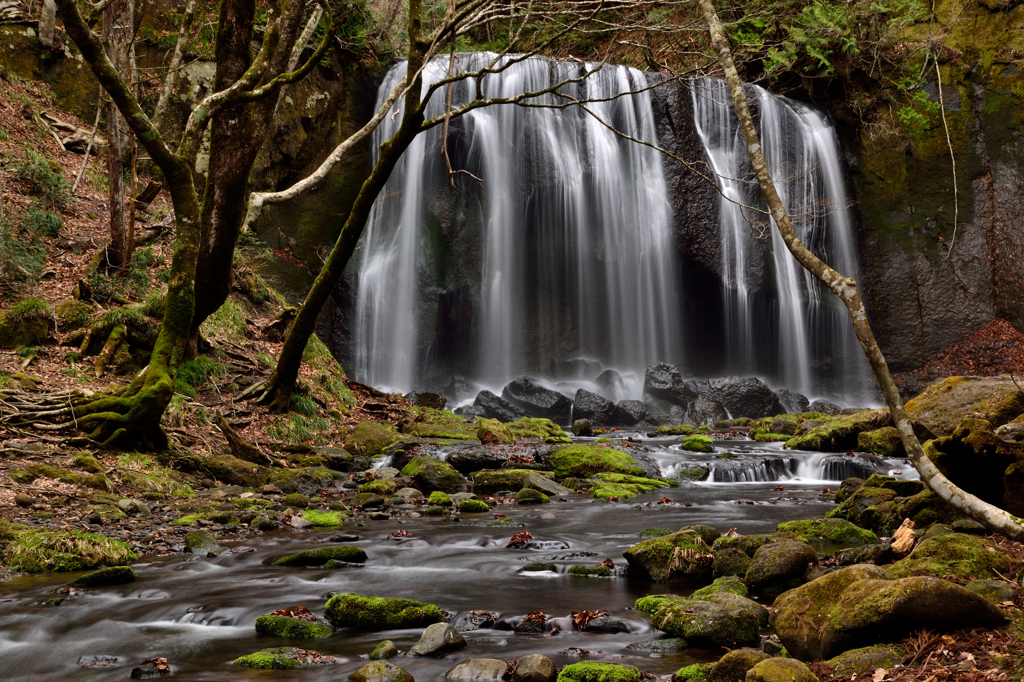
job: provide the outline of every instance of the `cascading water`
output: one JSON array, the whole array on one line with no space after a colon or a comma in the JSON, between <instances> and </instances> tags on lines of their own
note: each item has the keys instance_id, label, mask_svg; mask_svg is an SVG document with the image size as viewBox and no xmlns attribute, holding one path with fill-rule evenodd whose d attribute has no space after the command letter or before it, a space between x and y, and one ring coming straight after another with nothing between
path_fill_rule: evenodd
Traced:
<instances>
[{"instance_id":1,"label":"cascading water","mask_svg":"<svg viewBox=\"0 0 1024 682\"><path fill-rule=\"evenodd\" d=\"M868 369L841 303L791 257L773 221L769 223L747 160L747 154L727 86L718 79L694 79L691 89L695 124L721 192L720 209L721 271L726 303L725 322L726 351L731 371L767 374L777 383L809 394L819 393L823 390L862 389ZM858 271L852 221L835 132L821 111L752 86L757 91L762 148L781 197L802 240L823 259L844 274L856 278ZM771 256L774 339L766 338L765 329L755 336L750 292L748 260L758 240L767 239ZM775 352L764 367L755 360L757 345L774 345ZM826 368L812 366L808 359L815 359Z\"/></svg>"},{"instance_id":2,"label":"cascading water","mask_svg":"<svg viewBox=\"0 0 1024 682\"><path fill-rule=\"evenodd\" d=\"M588 101L595 117L578 108L552 109L494 106L474 110L458 122L449 142L459 167L482 180L481 187L464 175L458 178L462 215L449 219L478 221L483 237L479 260L480 280L471 351L476 378L497 387L517 373L538 367L566 348L609 365L642 373L647 365L666 358L678 361L679 317L672 302L677 284L671 238L671 216L659 152L627 140L605 125L644 142L657 143L646 76L636 69L607 65L581 82L565 84L562 91ZM440 157L441 130L435 129L419 136L393 173L367 224L357 298L355 376L374 385L409 390L420 377L419 327L436 323L417 319L416 302L421 292L419 250L423 232L438 217L437 196L448 183ZM531 58L481 80L484 98L507 97L541 90L582 75L594 66ZM473 71L489 63L494 54L460 55L458 70ZM472 99L477 83L469 79L455 86L453 100L455 107ZM446 73L447 61L430 64L424 74L424 89ZM400 121L389 116L374 135L377 145L392 136ZM404 74L404 64L393 67L379 90L382 98ZM428 105L428 117L443 113L445 92L439 91ZM535 104L560 104L553 94L530 100Z\"/></svg>"}]
</instances>

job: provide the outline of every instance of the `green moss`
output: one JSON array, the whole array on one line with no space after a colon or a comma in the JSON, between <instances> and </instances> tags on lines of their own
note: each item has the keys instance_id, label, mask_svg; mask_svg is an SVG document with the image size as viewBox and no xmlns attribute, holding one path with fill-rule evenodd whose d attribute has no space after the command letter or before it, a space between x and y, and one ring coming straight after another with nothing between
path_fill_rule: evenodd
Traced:
<instances>
[{"instance_id":1,"label":"green moss","mask_svg":"<svg viewBox=\"0 0 1024 682\"><path fill-rule=\"evenodd\" d=\"M396 428L390 424L364 421L357 423L345 441L344 448L353 454L375 456L380 454L393 445L407 441L408 438L398 433Z\"/></svg>"},{"instance_id":2,"label":"green moss","mask_svg":"<svg viewBox=\"0 0 1024 682\"><path fill-rule=\"evenodd\" d=\"M295 554L282 557L272 561L273 565L284 566L321 566L330 560L338 560L353 563L365 563L367 559L365 552L358 547L345 545L335 546L308 550Z\"/></svg>"},{"instance_id":3,"label":"green moss","mask_svg":"<svg viewBox=\"0 0 1024 682\"><path fill-rule=\"evenodd\" d=\"M704 435L692 435L684 438L680 447L685 450L696 452L709 453L714 451L712 438Z\"/></svg>"},{"instance_id":4,"label":"green moss","mask_svg":"<svg viewBox=\"0 0 1024 682\"><path fill-rule=\"evenodd\" d=\"M754 439L757 442L783 442L788 441L792 435L779 433L765 432L755 434Z\"/></svg>"},{"instance_id":5,"label":"green moss","mask_svg":"<svg viewBox=\"0 0 1024 682\"><path fill-rule=\"evenodd\" d=\"M325 613L330 621L337 627L365 631L372 631L396 629L419 628L445 620L445 614L437 606L415 600L343 594L332 597L325 606Z\"/></svg>"},{"instance_id":6,"label":"green moss","mask_svg":"<svg viewBox=\"0 0 1024 682\"><path fill-rule=\"evenodd\" d=\"M546 504L550 502L548 496L541 492L530 488L523 488L517 493L516 498L517 504Z\"/></svg>"},{"instance_id":7,"label":"green moss","mask_svg":"<svg viewBox=\"0 0 1024 682\"><path fill-rule=\"evenodd\" d=\"M93 314L93 307L89 304L85 302L76 300L60 302L54 310L60 331L67 332L78 329L88 324Z\"/></svg>"},{"instance_id":8,"label":"green moss","mask_svg":"<svg viewBox=\"0 0 1024 682\"><path fill-rule=\"evenodd\" d=\"M476 473L473 479L474 485L473 490L478 495L492 495L500 491L510 491L517 492L524 487L527 476L531 474L550 476L551 474L524 469L502 469L500 470L486 470Z\"/></svg>"},{"instance_id":9,"label":"green moss","mask_svg":"<svg viewBox=\"0 0 1024 682\"><path fill-rule=\"evenodd\" d=\"M466 499L459 502L459 511L463 513L482 513L490 511L489 505L479 500Z\"/></svg>"},{"instance_id":10,"label":"green moss","mask_svg":"<svg viewBox=\"0 0 1024 682\"><path fill-rule=\"evenodd\" d=\"M345 511L329 512L314 510L307 510L302 513L302 518L318 527L332 527L340 525L346 519L351 517L350 513Z\"/></svg>"},{"instance_id":11,"label":"green moss","mask_svg":"<svg viewBox=\"0 0 1024 682\"><path fill-rule=\"evenodd\" d=\"M697 432L697 428L695 426L688 424L682 424L677 426L670 426L664 425L656 428L647 434L651 437L679 435L686 436L691 435Z\"/></svg>"},{"instance_id":12,"label":"green moss","mask_svg":"<svg viewBox=\"0 0 1024 682\"><path fill-rule=\"evenodd\" d=\"M266 650L239 657L233 661L233 665L250 668L259 669L293 669L299 667L299 663L293 659L286 658L277 653L273 650Z\"/></svg>"},{"instance_id":13,"label":"green moss","mask_svg":"<svg viewBox=\"0 0 1024 682\"><path fill-rule=\"evenodd\" d=\"M307 621L280 615L263 615L256 618L255 631L260 634L291 638L323 638L332 634L333 630L329 627L320 623Z\"/></svg>"},{"instance_id":14,"label":"green moss","mask_svg":"<svg viewBox=\"0 0 1024 682\"><path fill-rule=\"evenodd\" d=\"M504 424L495 419L489 419L477 418L476 423L477 427L476 436L482 443L491 444L503 443L504 444L515 444L515 436L509 428Z\"/></svg>"},{"instance_id":15,"label":"green moss","mask_svg":"<svg viewBox=\"0 0 1024 682\"><path fill-rule=\"evenodd\" d=\"M570 477L583 477L602 472L610 472L641 476L645 473L637 464L631 455L602 445L590 444L575 444L553 449L549 456L549 463L558 479Z\"/></svg>"},{"instance_id":16,"label":"green moss","mask_svg":"<svg viewBox=\"0 0 1024 682\"><path fill-rule=\"evenodd\" d=\"M462 440L473 439L477 437L477 427L451 411L420 407L413 408L418 414L414 420L403 425L401 429L402 433L414 436L428 438L440 438L452 440Z\"/></svg>"},{"instance_id":17,"label":"green moss","mask_svg":"<svg viewBox=\"0 0 1024 682\"><path fill-rule=\"evenodd\" d=\"M707 682L708 677L715 663L702 663L700 664L692 664L684 667L677 670L673 677L673 682Z\"/></svg>"},{"instance_id":18,"label":"green moss","mask_svg":"<svg viewBox=\"0 0 1024 682\"><path fill-rule=\"evenodd\" d=\"M569 569L569 574L574 576L597 577L611 577L613 573L612 569L607 566L598 566L594 567L579 565L574 565Z\"/></svg>"},{"instance_id":19,"label":"green moss","mask_svg":"<svg viewBox=\"0 0 1024 682\"><path fill-rule=\"evenodd\" d=\"M887 426L873 431L865 431L858 434L857 449L861 451L875 453L885 457L904 457L906 452L896 427Z\"/></svg>"},{"instance_id":20,"label":"green moss","mask_svg":"<svg viewBox=\"0 0 1024 682\"><path fill-rule=\"evenodd\" d=\"M656 581L684 580L697 584L705 584L711 579L713 556L710 548L700 533L690 529L684 529L673 534L642 541L622 552L632 570L642 575L646 574Z\"/></svg>"},{"instance_id":21,"label":"green moss","mask_svg":"<svg viewBox=\"0 0 1024 682\"><path fill-rule=\"evenodd\" d=\"M890 424L891 418L887 410L869 410L849 415L844 415L836 417L802 435L796 436L785 442L786 448L819 451L844 451L856 449L859 433L876 430Z\"/></svg>"},{"instance_id":22,"label":"green moss","mask_svg":"<svg viewBox=\"0 0 1024 682\"><path fill-rule=\"evenodd\" d=\"M21 533L9 546L4 555L4 562L13 570L32 573L89 570L101 567L126 565L138 559L127 543L103 536L75 531L48 531L34 530Z\"/></svg>"},{"instance_id":23,"label":"green moss","mask_svg":"<svg viewBox=\"0 0 1024 682\"><path fill-rule=\"evenodd\" d=\"M393 495L397 490L397 486L394 481L387 479L376 479L363 484L359 488L360 492L367 492L377 494L386 497Z\"/></svg>"},{"instance_id":24,"label":"green moss","mask_svg":"<svg viewBox=\"0 0 1024 682\"><path fill-rule=\"evenodd\" d=\"M590 488L591 495L600 499L608 499L615 497L622 499L629 499L641 494L676 485L674 482L661 479L653 479L616 473L601 473L593 476L594 485Z\"/></svg>"},{"instance_id":25,"label":"green moss","mask_svg":"<svg viewBox=\"0 0 1024 682\"><path fill-rule=\"evenodd\" d=\"M878 537L872 532L859 527L843 519L833 518L829 519L820 519L800 520L781 523L776 528L777 532L789 535L799 542L841 544L853 545L874 544L878 542Z\"/></svg>"},{"instance_id":26,"label":"green moss","mask_svg":"<svg viewBox=\"0 0 1024 682\"><path fill-rule=\"evenodd\" d=\"M567 438L568 434L561 429L558 425L548 419L539 418L524 417L516 421L508 423L505 426L512 435L518 438L538 438L545 439L550 437L557 438Z\"/></svg>"},{"instance_id":27,"label":"green moss","mask_svg":"<svg viewBox=\"0 0 1024 682\"><path fill-rule=\"evenodd\" d=\"M299 493L291 493L283 497L281 502L283 506L304 509L308 506L308 499L306 496Z\"/></svg>"},{"instance_id":28,"label":"green moss","mask_svg":"<svg viewBox=\"0 0 1024 682\"><path fill-rule=\"evenodd\" d=\"M455 469L445 462L430 456L419 456L411 460L401 471L401 475L413 477L416 481L418 488L428 493L437 490L445 492L456 492L465 490L465 479Z\"/></svg>"},{"instance_id":29,"label":"green moss","mask_svg":"<svg viewBox=\"0 0 1024 682\"><path fill-rule=\"evenodd\" d=\"M453 500L445 493L440 491L433 491L426 502L430 505L445 506L449 506L453 504Z\"/></svg>"},{"instance_id":30,"label":"green moss","mask_svg":"<svg viewBox=\"0 0 1024 682\"><path fill-rule=\"evenodd\" d=\"M998 578L1008 570L1010 565L1010 558L992 542L980 537L959 533L952 533L923 539L907 557L887 567L894 579L917 575L929 575L939 577L951 575L961 579L976 578Z\"/></svg>"},{"instance_id":31,"label":"green moss","mask_svg":"<svg viewBox=\"0 0 1024 682\"><path fill-rule=\"evenodd\" d=\"M173 524L182 525L186 525L198 522L201 519L206 518L206 513L191 513L182 516L172 522Z\"/></svg>"},{"instance_id":32,"label":"green moss","mask_svg":"<svg viewBox=\"0 0 1024 682\"><path fill-rule=\"evenodd\" d=\"M864 673L869 673L878 668L890 669L902 660L905 655L905 651L894 645L875 645L847 651L827 661L827 663L835 669L835 674L842 676L855 675L859 676Z\"/></svg>"},{"instance_id":33,"label":"green moss","mask_svg":"<svg viewBox=\"0 0 1024 682\"><path fill-rule=\"evenodd\" d=\"M89 573L78 578L67 585L71 587L90 588L125 584L133 582L137 579L137 575L130 566L112 566Z\"/></svg>"},{"instance_id":34,"label":"green moss","mask_svg":"<svg viewBox=\"0 0 1024 682\"><path fill-rule=\"evenodd\" d=\"M647 539L661 537L674 533L675 531L663 528L649 528L639 532L639 537L643 539Z\"/></svg>"},{"instance_id":35,"label":"green moss","mask_svg":"<svg viewBox=\"0 0 1024 682\"><path fill-rule=\"evenodd\" d=\"M635 667L616 664L585 661L571 664L562 669L557 678L557 682L640 682L642 676L640 671Z\"/></svg>"},{"instance_id":36,"label":"green moss","mask_svg":"<svg viewBox=\"0 0 1024 682\"><path fill-rule=\"evenodd\" d=\"M746 597L748 593L747 587L739 577L735 576L727 576L715 579L712 584L697 590L692 594L692 598L697 599L702 599L714 594L723 593L729 593L738 595L742 597Z\"/></svg>"}]
</instances>

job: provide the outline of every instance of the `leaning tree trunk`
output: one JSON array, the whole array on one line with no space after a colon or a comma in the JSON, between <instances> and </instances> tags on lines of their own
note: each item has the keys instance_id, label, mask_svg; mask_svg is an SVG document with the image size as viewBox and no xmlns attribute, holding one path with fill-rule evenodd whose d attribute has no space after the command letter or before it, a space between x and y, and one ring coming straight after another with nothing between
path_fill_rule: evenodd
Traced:
<instances>
[{"instance_id":1,"label":"leaning tree trunk","mask_svg":"<svg viewBox=\"0 0 1024 682\"><path fill-rule=\"evenodd\" d=\"M925 453L914 431L884 357L873 334L856 282L831 268L814 255L800 240L791 222L765 161L756 126L749 110L742 82L734 65L728 40L711 0L698 0L710 32L712 44L725 75L753 168L773 219L788 249L800 264L841 299L847 309L857 337L885 398L890 414L911 461L928 487L941 499L958 511L1011 538L1024 540L1024 522L1005 511L983 501L957 487L943 475Z\"/></svg>"},{"instance_id":2,"label":"leaning tree trunk","mask_svg":"<svg viewBox=\"0 0 1024 682\"><path fill-rule=\"evenodd\" d=\"M111 102L108 113L108 158L110 237L107 249L107 266L124 272L128 267L134 246L134 234L131 208L126 202L124 176L125 167L132 168L132 133L115 103ZM134 26L134 0L112 0L103 11L103 26L109 58L119 76L128 84L134 84L134 62L132 58Z\"/></svg>"},{"instance_id":3,"label":"leaning tree trunk","mask_svg":"<svg viewBox=\"0 0 1024 682\"><path fill-rule=\"evenodd\" d=\"M44 0L38 25L39 40L41 45L47 48L53 48L55 37L55 28L56 6L54 0Z\"/></svg>"}]
</instances>

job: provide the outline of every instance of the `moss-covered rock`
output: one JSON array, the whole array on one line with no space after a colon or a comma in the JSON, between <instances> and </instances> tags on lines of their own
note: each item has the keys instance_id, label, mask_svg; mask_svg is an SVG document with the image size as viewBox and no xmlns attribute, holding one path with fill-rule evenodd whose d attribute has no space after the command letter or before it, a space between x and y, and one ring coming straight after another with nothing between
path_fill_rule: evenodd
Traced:
<instances>
[{"instance_id":1,"label":"moss-covered rock","mask_svg":"<svg viewBox=\"0 0 1024 682\"><path fill-rule=\"evenodd\" d=\"M680 447L684 450L695 452L708 453L713 452L714 448L712 439L706 435L698 434L683 437Z\"/></svg>"},{"instance_id":2,"label":"moss-covered rock","mask_svg":"<svg viewBox=\"0 0 1024 682\"><path fill-rule=\"evenodd\" d=\"M792 658L770 658L760 662L748 670L743 682L818 682L818 678L806 665Z\"/></svg>"},{"instance_id":3,"label":"moss-covered rock","mask_svg":"<svg viewBox=\"0 0 1024 682\"><path fill-rule=\"evenodd\" d=\"M830 612L821 636L822 657L831 658L845 651L883 642L897 641L911 632L924 628L934 631L957 630L978 627L996 627L1006 623L1006 616L995 606L982 597L956 584L929 576L916 576L895 580L863 580L852 584L846 589Z\"/></svg>"},{"instance_id":4,"label":"moss-covered rock","mask_svg":"<svg viewBox=\"0 0 1024 682\"><path fill-rule=\"evenodd\" d=\"M54 325L53 318L53 312L45 302L34 299L26 299L15 304L8 310L0 312L0 348L7 349L16 349L26 346L34 346L44 344L49 337Z\"/></svg>"},{"instance_id":5,"label":"moss-covered rock","mask_svg":"<svg viewBox=\"0 0 1024 682\"><path fill-rule=\"evenodd\" d=\"M859 434L866 431L873 431L892 424L888 410L868 410L854 414L837 416L801 435L798 435L785 442L786 448L806 450L843 452L841 451L856 450Z\"/></svg>"},{"instance_id":6,"label":"moss-covered rock","mask_svg":"<svg viewBox=\"0 0 1024 682\"><path fill-rule=\"evenodd\" d=\"M793 537L780 533L763 534L728 536L723 535L714 540L712 548L716 553L726 549L738 549L743 552L749 557L753 557L757 550L764 545L780 542L793 541Z\"/></svg>"},{"instance_id":7,"label":"moss-covered rock","mask_svg":"<svg viewBox=\"0 0 1024 682\"><path fill-rule=\"evenodd\" d=\"M390 424L366 421L361 421L356 424L345 440L344 449L355 455L377 456L392 446L411 440L408 436L398 433L397 428Z\"/></svg>"},{"instance_id":8,"label":"moss-covered rock","mask_svg":"<svg viewBox=\"0 0 1024 682\"><path fill-rule=\"evenodd\" d=\"M384 640L377 644L373 651L369 654L369 658L371 661L382 660L386 660L397 656L399 652L393 641L389 640Z\"/></svg>"},{"instance_id":9,"label":"moss-covered rock","mask_svg":"<svg viewBox=\"0 0 1024 682\"><path fill-rule=\"evenodd\" d=\"M557 682L639 682L642 678L641 672L636 667L609 663L602 663L590 661L585 661L571 664L562 669L557 678Z\"/></svg>"},{"instance_id":10,"label":"moss-covered rock","mask_svg":"<svg viewBox=\"0 0 1024 682\"><path fill-rule=\"evenodd\" d=\"M966 583L965 587L971 591L985 598L992 603L999 604L1007 601L1011 602L1015 600L1018 593L1015 585L1000 580L987 579L983 580L972 580Z\"/></svg>"},{"instance_id":11,"label":"moss-covered rock","mask_svg":"<svg viewBox=\"0 0 1024 682\"><path fill-rule=\"evenodd\" d=\"M231 455L222 454L199 458L194 464L187 460L183 463L185 471L208 472L216 479L228 484L237 485L248 488L255 488L271 482L271 468L248 462Z\"/></svg>"},{"instance_id":12,"label":"moss-covered rock","mask_svg":"<svg viewBox=\"0 0 1024 682\"><path fill-rule=\"evenodd\" d=\"M414 408L417 414L415 418L401 426L401 433L422 438L435 438L449 440L466 440L475 439L477 434L477 427L472 423L448 410L443 410L418 406Z\"/></svg>"},{"instance_id":13,"label":"moss-covered rock","mask_svg":"<svg viewBox=\"0 0 1024 682\"><path fill-rule=\"evenodd\" d=\"M777 532L792 536L797 542L854 545L873 544L878 542L878 537L872 532L859 527L850 522L840 518L799 520L781 523L776 528Z\"/></svg>"},{"instance_id":14,"label":"moss-covered rock","mask_svg":"<svg viewBox=\"0 0 1024 682\"><path fill-rule=\"evenodd\" d=\"M300 509L304 509L309 505L308 498L300 493L291 493L283 497L281 503L285 506Z\"/></svg>"},{"instance_id":15,"label":"moss-covered rock","mask_svg":"<svg viewBox=\"0 0 1024 682\"><path fill-rule=\"evenodd\" d=\"M401 475L413 478L418 488L428 494L434 491L440 491L448 493L465 492L467 488L467 481L453 467L438 459L428 456L420 456L414 458L402 468Z\"/></svg>"},{"instance_id":16,"label":"moss-covered rock","mask_svg":"<svg viewBox=\"0 0 1024 682\"><path fill-rule=\"evenodd\" d=\"M772 658L767 654L756 649L740 648L727 653L715 664L707 678L707 682L735 682L739 680L744 680L748 671L760 662Z\"/></svg>"},{"instance_id":17,"label":"moss-covered rock","mask_svg":"<svg viewBox=\"0 0 1024 682\"><path fill-rule=\"evenodd\" d=\"M472 499L468 499L464 500L461 500L459 504L459 511L462 513L484 513L490 511L490 507L483 501Z\"/></svg>"},{"instance_id":18,"label":"moss-covered rock","mask_svg":"<svg viewBox=\"0 0 1024 682\"><path fill-rule=\"evenodd\" d=\"M683 638L693 646L704 647L718 647L755 646L759 639L759 624L757 616L747 608L732 608L705 600L694 600L671 595L651 595L637 600L636 607L651 617L653 626L675 637Z\"/></svg>"},{"instance_id":19,"label":"moss-covered rock","mask_svg":"<svg viewBox=\"0 0 1024 682\"><path fill-rule=\"evenodd\" d=\"M952 435L965 417L979 415L996 427L1009 422L1024 412L1024 396L1008 376L988 377L956 376L946 378L930 385L919 395L906 403L906 410L911 419L923 423L938 437Z\"/></svg>"},{"instance_id":20,"label":"moss-covered rock","mask_svg":"<svg viewBox=\"0 0 1024 682\"><path fill-rule=\"evenodd\" d=\"M374 631L425 627L445 620L445 613L435 605L408 599L343 594L332 597L325 606L325 615L336 627L365 631Z\"/></svg>"},{"instance_id":21,"label":"moss-covered rock","mask_svg":"<svg viewBox=\"0 0 1024 682\"><path fill-rule=\"evenodd\" d=\"M54 313L59 327L62 332L69 332L81 328L89 323L94 313L93 306L84 301L74 300L60 302L54 308Z\"/></svg>"},{"instance_id":22,"label":"moss-covered rock","mask_svg":"<svg viewBox=\"0 0 1024 682\"><path fill-rule=\"evenodd\" d=\"M754 554L745 578L745 582L751 590L757 591L770 595L777 595L802 584L804 574L809 565L817 560L817 555L813 548L803 542L782 542L762 546Z\"/></svg>"},{"instance_id":23,"label":"moss-covered rock","mask_svg":"<svg viewBox=\"0 0 1024 682\"><path fill-rule=\"evenodd\" d=\"M434 491L429 496L427 502L429 505L444 506L451 506L453 502L452 498L445 493L440 491Z\"/></svg>"},{"instance_id":24,"label":"moss-covered rock","mask_svg":"<svg viewBox=\"0 0 1024 682\"><path fill-rule=\"evenodd\" d=\"M575 565L570 568L569 575L589 577L611 577L613 573L612 569L607 566L598 566L594 567L579 565Z\"/></svg>"},{"instance_id":25,"label":"moss-covered rock","mask_svg":"<svg viewBox=\"0 0 1024 682\"><path fill-rule=\"evenodd\" d=\"M30 530L19 533L4 552L4 562L11 570L30 573L79 571L114 566L125 566L138 559L127 543L100 535L71 530L61 531Z\"/></svg>"},{"instance_id":26,"label":"moss-covered rock","mask_svg":"<svg viewBox=\"0 0 1024 682\"><path fill-rule=\"evenodd\" d=\"M473 478L473 490L478 495L492 495L500 491L510 491L517 492L524 487L528 474L539 473L543 475L544 472L536 472L525 469L501 469L499 470L488 470L477 472Z\"/></svg>"},{"instance_id":27,"label":"moss-covered rock","mask_svg":"<svg viewBox=\"0 0 1024 682\"><path fill-rule=\"evenodd\" d=\"M81 576L68 584L69 587L88 588L110 586L130 583L135 581L137 578L135 571L129 566L111 566Z\"/></svg>"},{"instance_id":28,"label":"moss-covered rock","mask_svg":"<svg viewBox=\"0 0 1024 682\"><path fill-rule=\"evenodd\" d=\"M376 479L362 484L359 488L360 492L371 493L386 497L394 495L397 491L397 485L393 480L387 479Z\"/></svg>"},{"instance_id":29,"label":"moss-covered rock","mask_svg":"<svg viewBox=\"0 0 1024 682\"><path fill-rule=\"evenodd\" d=\"M718 578L730 576L745 576L750 564L750 557L740 549L736 548L728 548L714 552L715 556L713 566L713 577Z\"/></svg>"},{"instance_id":30,"label":"moss-covered rock","mask_svg":"<svg viewBox=\"0 0 1024 682\"><path fill-rule=\"evenodd\" d=\"M486 445L511 444L515 444L515 436L509 428L501 422L495 419L485 419L481 418L476 420L477 427L476 436L479 441Z\"/></svg>"},{"instance_id":31,"label":"moss-covered rock","mask_svg":"<svg viewBox=\"0 0 1024 682\"><path fill-rule=\"evenodd\" d=\"M527 505L534 504L546 504L550 502L548 496L539 491L528 488L523 488L517 493L516 498L517 504L523 504Z\"/></svg>"},{"instance_id":32,"label":"moss-covered rock","mask_svg":"<svg viewBox=\"0 0 1024 682\"><path fill-rule=\"evenodd\" d=\"M364 563L368 560L366 553L358 547L346 545L339 545L308 550L276 559L272 563L279 566L321 566L332 560L343 561L349 563Z\"/></svg>"},{"instance_id":33,"label":"moss-covered rock","mask_svg":"<svg viewBox=\"0 0 1024 682\"><path fill-rule=\"evenodd\" d=\"M902 660L905 651L892 645L875 645L847 651L827 661L829 665L835 668L834 675L841 676L859 675L871 672L878 668L890 669Z\"/></svg>"},{"instance_id":34,"label":"moss-covered rock","mask_svg":"<svg viewBox=\"0 0 1024 682\"><path fill-rule=\"evenodd\" d=\"M867 452L875 453L885 457L904 457L906 452L897 429L891 425L875 430L858 433L857 450Z\"/></svg>"},{"instance_id":35,"label":"moss-covered rock","mask_svg":"<svg viewBox=\"0 0 1024 682\"><path fill-rule=\"evenodd\" d=\"M631 455L600 444L577 444L554 448L548 457L548 462L554 472L557 479L572 477L586 477L593 474L607 472L625 474L642 477L645 472L638 465Z\"/></svg>"},{"instance_id":36,"label":"moss-covered rock","mask_svg":"<svg viewBox=\"0 0 1024 682\"><path fill-rule=\"evenodd\" d=\"M302 518L311 523L317 527L334 527L342 524L346 519L351 517L351 513L347 511L335 511L307 510L302 513Z\"/></svg>"},{"instance_id":37,"label":"moss-covered rock","mask_svg":"<svg viewBox=\"0 0 1024 682\"><path fill-rule=\"evenodd\" d=\"M631 570L641 575L646 575L656 581L672 581L679 580L695 585L701 586L709 582L712 576L714 556L709 545L699 534L690 529L685 529L666 536L646 540L631 547L623 552Z\"/></svg>"},{"instance_id":38,"label":"moss-covered rock","mask_svg":"<svg viewBox=\"0 0 1024 682\"><path fill-rule=\"evenodd\" d=\"M707 682L708 676L715 663L701 663L699 664L692 664L681 668L676 671L672 678L672 682Z\"/></svg>"},{"instance_id":39,"label":"moss-covered rock","mask_svg":"<svg viewBox=\"0 0 1024 682\"><path fill-rule=\"evenodd\" d=\"M970 418L961 421L952 434L929 441L925 446L925 452L941 471L957 485L987 502L999 506L1016 515L1024 514L1024 443L1010 442L1000 438L995 434L992 423L986 420Z\"/></svg>"},{"instance_id":40,"label":"moss-covered rock","mask_svg":"<svg viewBox=\"0 0 1024 682\"><path fill-rule=\"evenodd\" d=\"M413 676L402 668L388 661L373 661L356 670L349 678L352 682L414 682Z\"/></svg>"},{"instance_id":41,"label":"moss-covered rock","mask_svg":"<svg viewBox=\"0 0 1024 682\"><path fill-rule=\"evenodd\" d=\"M775 600L770 617L770 623L789 654L801 660L810 661L821 658L820 633L835 602L850 585L861 580L886 580L890 577L883 568L870 565L857 565L835 571L782 594Z\"/></svg>"},{"instance_id":42,"label":"moss-covered rock","mask_svg":"<svg viewBox=\"0 0 1024 682\"><path fill-rule=\"evenodd\" d=\"M1008 570L1010 565L1010 557L991 541L980 537L959 533L952 533L935 536L922 540L907 557L891 565L888 570L894 578L902 578L915 575L929 575L938 577L953 576L963 579L972 578L997 578Z\"/></svg>"},{"instance_id":43,"label":"moss-covered rock","mask_svg":"<svg viewBox=\"0 0 1024 682\"><path fill-rule=\"evenodd\" d=\"M237 658L232 663L236 666L257 669L268 669L285 670L332 664L336 661L332 657L319 654L319 653L293 647L268 648Z\"/></svg>"},{"instance_id":44,"label":"moss-covered rock","mask_svg":"<svg viewBox=\"0 0 1024 682\"><path fill-rule=\"evenodd\" d=\"M270 614L257 617L255 624L255 631L260 634L291 638L322 638L333 634L332 628L319 622L304 620L287 616Z\"/></svg>"},{"instance_id":45,"label":"moss-covered rock","mask_svg":"<svg viewBox=\"0 0 1024 682\"><path fill-rule=\"evenodd\" d=\"M747 587L741 579L734 575L728 575L730 576L717 578L709 585L699 589L690 596L695 599L702 599L711 595L721 593L730 593L738 595L742 597L746 597L748 593Z\"/></svg>"},{"instance_id":46,"label":"moss-covered rock","mask_svg":"<svg viewBox=\"0 0 1024 682\"><path fill-rule=\"evenodd\" d=\"M504 425L516 438L533 439L541 439L548 443L549 438L557 442L568 437L567 433L558 425L549 419L545 418L524 417Z\"/></svg>"},{"instance_id":47,"label":"moss-covered rock","mask_svg":"<svg viewBox=\"0 0 1024 682\"><path fill-rule=\"evenodd\" d=\"M630 499L639 495L674 485L674 483L660 479L653 479L618 473L600 473L592 476L590 480L594 483L589 489L591 495L599 499Z\"/></svg>"}]
</instances>

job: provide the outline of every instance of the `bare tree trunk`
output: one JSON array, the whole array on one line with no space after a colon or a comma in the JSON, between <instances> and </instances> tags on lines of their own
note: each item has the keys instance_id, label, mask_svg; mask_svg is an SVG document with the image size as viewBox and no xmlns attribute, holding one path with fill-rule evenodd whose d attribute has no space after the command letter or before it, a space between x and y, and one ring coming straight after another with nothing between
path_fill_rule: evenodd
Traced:
<instances>
[{"instance_id":1,"label":"bare tree trunk","mask_svg":"<svg viewBox=\"0 0 1024 682\"><path fill-rule=\"evenodd\" d=\"M725 75L754 171L775 223L788 249L798 262L841 299L847 309L858 339L884 396L893 421L908 455L926 485L940 498L958 511L1013 539L1024 539L1024 522L1005 511L983 501L957 487L942 474L926 455L914 431L884 357L874 337L856 282L831 268L814 255L799 239L777 190L764 157L756 126L748 108L743 86L733 61L728 40L711 0L698 0L710 32L712 44Z\"/></svg>"},{"instance_id":2,"label":"bare tree trunk","mask_svg":"<svg viewBox=\"0 0 1024 682\"><path fill-rule=\"evenodd\" d=\"M55 27L56 7L55 0L44 0L38 25L38 32L40 44L47 48L53 48L55 37Z\"/></svg>"},{"instance_id":3,"label":"bare tree trunk","mask_svg":"<svg viewBox=\"0 0 1024 682\"><path fill-rule=\"evenodd\" d=\"M193 21L196 14L197 0L190 0L184 11L181 25L173 54L153 116L153 123L159 128L168 103L177 81Z\"/></svg>"},{"instance_id":4,"label":"bare tree trunk","mask_svg":"<svg viewBox=\"0 0 1024 682\"><path fill-rule=\"evenodd\" d=\"M107 263L110 268L125 271L129 265L134 245L133 224L131 210L126 204L124 180L124 169L133 167L132 151L134 147L132 134L116 105L112 101L108 114L108 169L110 189L110 241L107 250ZM122 79L131 86L134 82L133 36L134 30L134 0L113 0L103 11L103 25L109 59Z\"/></svg>"}]
</instances>

